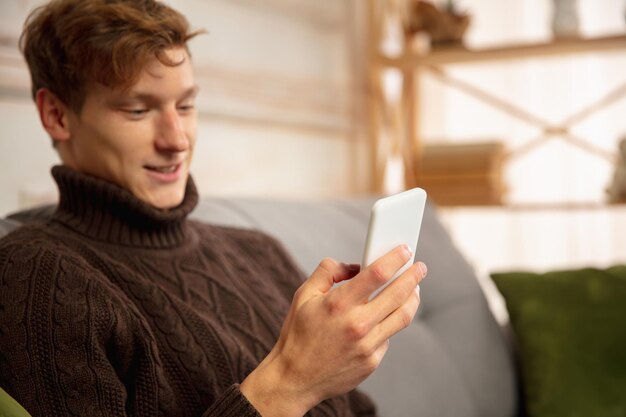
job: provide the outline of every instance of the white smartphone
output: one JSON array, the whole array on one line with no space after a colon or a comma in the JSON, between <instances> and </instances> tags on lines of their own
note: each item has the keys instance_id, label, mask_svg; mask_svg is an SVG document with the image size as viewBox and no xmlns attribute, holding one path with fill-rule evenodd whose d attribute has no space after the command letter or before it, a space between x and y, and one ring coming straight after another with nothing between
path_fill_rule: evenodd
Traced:
<instances>
[{"instance_id":1,"label":"white smartphone","mask_svg":"<svg viewBox=\"0 0 626 417\"><path fill-rule=\"evenodd\" d=\"M413 256L393 277L389 282L372 294L371 299L373 298L395 279L410 267L414 262L419 235L427 197L426 192L420 188L414 188L379 200L372 206L362 265L363 269L397 246L405 244L409 246L413 252Z\"/></svg>"}]
</instances>

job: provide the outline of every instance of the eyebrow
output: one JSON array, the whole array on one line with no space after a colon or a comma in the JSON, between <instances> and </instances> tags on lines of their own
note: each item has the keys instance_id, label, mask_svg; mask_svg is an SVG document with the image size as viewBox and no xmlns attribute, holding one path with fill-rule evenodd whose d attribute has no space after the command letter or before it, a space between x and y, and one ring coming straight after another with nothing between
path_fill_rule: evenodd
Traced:
<instances>
[{"instance_id":1,"label":"eyebrow","mask_svg":"<svg viewBox=\"0 0 626 417\"><path fill-rule=\"evenodd\" d=\"M147 102L154 102L159 101L160 97L151 93L146 93L138 91L134 92L132 91L127 94L122 95L112 100L117 103L122 103L126 101L130 101L135 100ZM178 100L184 100L194 96L198 93L199 89L199 85L194 85L183 92Z\"/></svg>"}]
</instances>

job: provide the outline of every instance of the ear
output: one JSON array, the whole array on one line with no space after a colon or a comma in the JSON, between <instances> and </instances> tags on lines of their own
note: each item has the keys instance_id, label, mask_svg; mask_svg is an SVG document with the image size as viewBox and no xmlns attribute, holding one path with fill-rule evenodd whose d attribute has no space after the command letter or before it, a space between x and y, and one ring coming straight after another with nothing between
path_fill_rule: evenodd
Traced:
<instances>
[{"instance_id":1,"label":"ear","mask_svg":"<svg viewBox=\"0 0 626 417\"><path fill-rule=\"evenodd\" d=\"M53 140L58 141L66 141L70 139L71 135L68 123L68 107L49 90L45 88L37 90L35 99L41 122L44 128Z\"/></svg>"}]
</instances>

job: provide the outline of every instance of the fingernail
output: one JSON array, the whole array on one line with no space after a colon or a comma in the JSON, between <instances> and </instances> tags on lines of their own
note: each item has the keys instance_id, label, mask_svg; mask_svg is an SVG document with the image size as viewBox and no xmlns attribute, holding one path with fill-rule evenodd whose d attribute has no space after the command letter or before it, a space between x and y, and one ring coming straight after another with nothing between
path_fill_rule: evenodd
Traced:
<instances>
[{"instance_id":1,"label":"fingernail","mask_svg":"<svg viewBox=\"0 0 626 417\"><path fill-rule=\"evenodd\" d=\"M413 252L411 248L407 245L404 245L404 249L410 257L413 253Z\"/></svg>"},{"instance_id":2,"label":"fingernail","mask_svg":"<svg viewBox=\"0 0 626 417\"><path fill-rule=\"evenodd\" d=\"M420 294L420 285L417 285L415 288L415 292L419 298Z\"/></svg>"},{"instance_id":3,"label":"fingernail","mask_svg":"<svg viewBox=\"0 0 626 417\"><path fill-rule=\"evenodd\" d=\"M418 262L418 267L420 271L422 274L422 278L426 276L427 274L427 266L422 262Z\"/></svg>"}]
</instances>

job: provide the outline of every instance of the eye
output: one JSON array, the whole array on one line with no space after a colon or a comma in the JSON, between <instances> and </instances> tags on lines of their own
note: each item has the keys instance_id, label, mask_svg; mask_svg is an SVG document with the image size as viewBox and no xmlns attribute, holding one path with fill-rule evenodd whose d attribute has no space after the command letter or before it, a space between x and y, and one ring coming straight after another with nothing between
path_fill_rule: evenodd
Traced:
<instances>
[{"instance_id":1,"label":"eye","mask_svg":"<svg viewBox=\"0 0 626 417\"><path fill-rule=\"evenodd\" d=\"M124 109L123 111L128 114L132 116L141 116L147 113L148 111L148 109Z\"/></svg>"},{"instance_id":2,"label":"eye","mask_svg":"<svg viewBox=\"0 0 626 417\"><path fill-rule=\"evenodd\" d=\"M137 108L124 108L120 109L122 113L124 113L126 117L130 120L135 121L142 120L147 113L150 112L148 108L139 107Z\"/></svg>"},{"instance_id":3,"label":"eye","mask_svg":"<svg viewBox=\"0 0 626 417\"><path fill-rule=\"evenodd\" d=\"M182 112L187 112L192 111L195 107L193 103L186 103L177 106L177 109Z\"/></svg>"}]
</instances>

